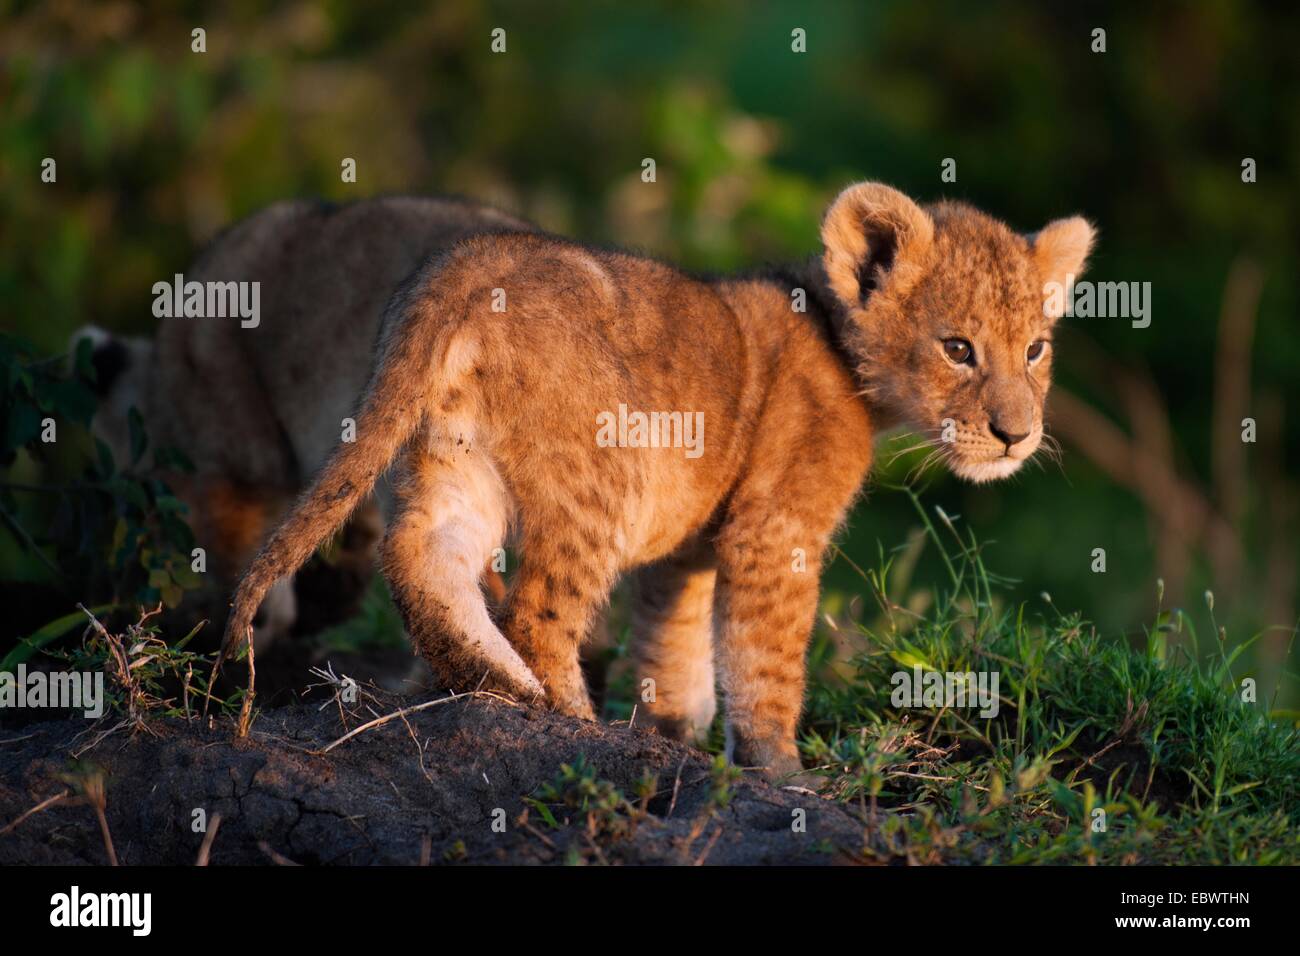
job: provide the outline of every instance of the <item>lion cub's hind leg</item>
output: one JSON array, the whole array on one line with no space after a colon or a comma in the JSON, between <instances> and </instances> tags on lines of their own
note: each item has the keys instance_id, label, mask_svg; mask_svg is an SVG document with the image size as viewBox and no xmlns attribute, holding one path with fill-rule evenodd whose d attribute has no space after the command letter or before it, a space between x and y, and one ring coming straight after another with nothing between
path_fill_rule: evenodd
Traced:
<instances>
[{"instance_id":1,"label":"lion cub's hind leg","mask_svg":"<svg viewBox=\"0 0 1300 956\"><path fill-rule=\"evenodd\" d=\"M662 735L690 743L702 742L707 736L717 709L713 653L712 614L716 575L716 560L709 545L702 544L637 571L632 607L632 623L638 700Z\"/></svg>"},{"instance_id":2,"label":"lion cub's hind leg","mask_svg":"<svg viewBox=\"0 0 1300 956\"><path fill-rule=\"evenodd\" d=\"M532 496L534 523L526 529L521 541L522 558L510 587L505 618L505 633L546 689L548 703L559 712L587 719L595 716L580 660L580 649L617 578L617 554L610 530L601 518L572 508L546 513L545 503Z\"/></svg>"},{"instance_id":3,"label":"lion cub's hind leg","mask_svg":"<svg viewBox=\"0 0 1300 956\"><path fill-rule=\"evenodd\" d=\"M384 572L413 642L442 684L461 692L479 687L501 689L526 701L543 695L542 686L491 619L480 583L485 566L505 538L510 511L508 494L491 460L468 444L442 441L437 434L427 433L415 437L401 461L397 512L381 548Z\"/></svg>"}]
</instances>

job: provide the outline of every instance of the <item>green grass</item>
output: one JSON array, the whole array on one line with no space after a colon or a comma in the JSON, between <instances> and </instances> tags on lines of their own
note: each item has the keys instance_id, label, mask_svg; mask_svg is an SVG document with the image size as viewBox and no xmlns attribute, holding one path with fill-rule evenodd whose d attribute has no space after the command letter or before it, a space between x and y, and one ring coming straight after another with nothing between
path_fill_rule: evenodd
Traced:
<instances>
[{"instance_id":1,"label":"green grass","mask_svg":"<svg viewBox=\"0 0 1300 956\"><path fill-rule=\"evenodd\" d=\"M908 489L925 531L906 548L880 558L879 567L859 572L878 612L870 622L849 623L832 614L813 649L810 701L802 744L806 759L827 780L823 792L856 807L864 821L863 856L874 861L1038 863L1300 863L1300 739L1291 713L1269 711L1277 688L1258 688L1254 703L1242 689L1250 674L1233 671L1239 654L1258 637L1230 646L1213 621L1213 597L1207 594L1205 618L1215 636L1212 649L1199 649L1191 616L1159 609L1139 646L1099 635L1080 615L1060 613L1045 594L1031 605L1015 602L1009 583L987 571L979 543L937 508L933 520ZM1000 712L986 719L975 708L893 707L891 675L915 667L943 672L998 672ZM920 547L939 548L948 577L941 588L907 595L907 573Z\"/></svg>"},{"instance_id":2,"label":"green grass","mask_svg":"<svg viewBox=\"0 0 1300 956\"><path fill-rule=\"evenodd\" d=\"M824 780L822 795L844 803L862 819L861 857L879 863L1300 864L1300 740L1294 712L1272 709L1280 688L1256 688L1254 701L1244 692L1246 651L1260 635L1233 642L1216 624L1212 594L1194 615L1163 607L1160 583L1153 588L1155 612L1137 639L1099 634L1079 613L1062 613L1046 594L1027 600L985 566L984 547L941 510L927 511L913 492L905 489L921 522L918 532L867 570L852 564L862 585L857 593L830 592L810 656L809 700L801 743L807 765ZM119 676L109 689L116 711L189 714L202 696L206 669L182 641L169 647L144 617L120 636L92 627L68 661L79 668L102 667ZM555 826L557 814L582 818L591 837L623 832L644 816L652 780L629 799L580 761L528 802L546 825ZM999 675L999 713L986 719L975 708L895 707L892 676L914 670ZM401 623L378 578L357 617L319 637L325 646L360 650L401 639ZM936 588L912 588L911 574L925 548L936 549L947 578ZM624 665L611 680L605 714L630 713L636 685ZM717 762L712 802L725 807L734 780ZM626 666L626 624L607 656ZM721 718L711 734L711 751L722 750ZM179 683L185 691L166 700L161 687ZM218 705L230 713L239 696Z\"/></svg>"},{"instance_id":3,"label":"green grass","mask_svg":"<svg viewBox=\"0 0 1300 956\"><path fill-rule=\"evenodd\" d=\"M381 574L376 573L368 586L358 610L349 618L314 635L313 640L319 646L330 651L359 653L372 648L404 648L409 646L401 616L392 599L386 582Z\"/></svg>"}]
</instances>

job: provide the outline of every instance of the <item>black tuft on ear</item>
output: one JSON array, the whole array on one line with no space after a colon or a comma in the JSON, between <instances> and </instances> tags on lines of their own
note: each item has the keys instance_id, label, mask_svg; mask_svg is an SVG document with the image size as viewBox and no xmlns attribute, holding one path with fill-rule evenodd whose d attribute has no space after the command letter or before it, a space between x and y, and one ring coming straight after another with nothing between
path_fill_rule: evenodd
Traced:
<instances>
[{"instance_id":1,"label":"black tuft on ear","mask_svg":"<svg viewBox=\"0 0 1300 956\"><path fill-rule=\"evenodd\" d=\"M864 227L867 243L867 253L862 259L858 267L858 281L861 304L865 304L870 294L876 290L878 283L878 276L888 274L891 270L897 249L897 235L893 230L876 224L867 223Z\"/></svg>"},{"instance_id":2,"label":"black tuft on ear","mask_svg":"<svg viewBox=\"0 0 1300 956\"><path fill-rule=\"evenodd\" d=\"M901 192L879 183L861 183L843 190L831 206L822 223L823 264L830 288L841 303L852 311L863 308L869 297L885 288L888 294L901 297L920 278L925 268L934 233L934 223L928 214Z\"/></svg>"},{"instance_id":3,"label":"black tuft on ear","mask_svg":"<svg viewBox=\"0 0 1300 956\"><path fill-rule=\"evenodd\" d=\"M96 379L94 386L95 393L102 398L111 392L114 384L130 366L130 352L122 342L110 338L96 345L91 356L91 364L95 371Z\"/></svg>"}]
</instances>

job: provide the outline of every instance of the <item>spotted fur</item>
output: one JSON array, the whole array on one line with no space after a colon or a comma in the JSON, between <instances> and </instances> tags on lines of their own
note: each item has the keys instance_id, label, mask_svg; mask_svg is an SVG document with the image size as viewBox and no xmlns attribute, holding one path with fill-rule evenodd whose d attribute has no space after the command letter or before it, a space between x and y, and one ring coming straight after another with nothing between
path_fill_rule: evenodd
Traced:
<instances>
[{"instance_id":1,"label":"spotted fur","mask_svg":"<svg viewBox=\"0 0 1300 956\"><path fill-rule=\"evenodd\" d=\"M357 414L357 441L341 445L248 569L234 597L226 647L242 636L267 588L299 566L394 462L400 472L400 509L383 545L385 572L413 637L442 681L453 687L493 686L577 716L593 716L578 659L579 644L621 575L636 574L635 624L645 709L663 731L685 738L701 735L713 717L714 664L724 694L731 759L778 776L800 769L794 738L804 693L804 655L816 608L822 558L867 474L875 434L902 420L928 434L947 416L962 423L946 457L956 472L980 480L1016 468L1037 438L1009 448L988 430L1040 422L1047 365L1026 363L1024 350L1051 327L1043 312L1042 282L1080 269L1092 232L1081 219L1052 224L1033 243L970 207L947 204L923 209L890 187L863 183L843 192L824 219L822 260L781 276L702 280L650 259L529 233L473 237L426 265L388 305L378 360ZM692 459L679 448L601 447L596 440L598 417L620 406L704 414L705 451ZM509 541L523 555L499 614L489 613L478 575L488 554ZM981 363L958 369L944 358L943 337L969 336ZM806 312L792 309L794 287L808 291Z\"/></svg>"}]
</instances>

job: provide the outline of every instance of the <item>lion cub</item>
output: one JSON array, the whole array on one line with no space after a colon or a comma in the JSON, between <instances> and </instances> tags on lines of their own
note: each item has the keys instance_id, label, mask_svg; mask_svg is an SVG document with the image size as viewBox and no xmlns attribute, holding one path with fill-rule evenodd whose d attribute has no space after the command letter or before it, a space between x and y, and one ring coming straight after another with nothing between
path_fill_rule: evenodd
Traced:
<instances>
[{"instance_id":1,"label":"lion cub","mask_svg":"<svg viewBox=\"0 0 1300 956\"><path fill-rule=\"evenodd\" d=\"M844 190L825 215L821 261L777 277L699 280L656 261L535 234L475 236L430 262L390 300L374 369L359 408L356 443L339 445L311 486L254 560L237 590L226 635L226 649L243 636L268 587L300 566L396 460L399 508L382 546L384 570L414 642L448 686L472 689L482 681L573 715L594 716L579 666L579 643L619 576L633 572L639 584L635 627L643 688L653 688L650 716L663 731L686 739L706 730L715 712L714 663L725 695L729 757L778 777L800 769L795 737L805 682L804 654L816 611L822 555L867 474L875 434L898 422L933 436L953 472L979 482L1011 474L1038 448L1050 375L1052 316L1045 314L1044 284L1080 274L1094 234L1083 218L1060 219L1028 239L971 207L949 202L923 208L891 187L867 182ZM509 540L523 553L501 616L490 615L479 584L486 562Z\"/></svg>"},{"instance_id":2,"label":"lion cub","mask_svg":"<svg viewBox=\"0 0 1300 956\"><path fill-rule=\"evenodd\" d=\"M479 203L435 197L383 197L339 205L302 200L275 203L222 232L184 272L193 281L242 281L260 284L262 312L258 326L244 329L237 321L176 316L161 319L156 341L117 338L91 326L78 331L73 340L91 337L102 402L93 427L121 464L129 461L128 409L138 408L153 444L181 449L196 467L192 474L170 471L161 474L187 506L198 541L209 554L218 589L223 598L264 537L338 443L342 428L366 382L385 304L402 281L431 255L483 231L532 231L533 225ZM293 625L297 612L291 580L285 579L263 602L256 632L259 652ZM371 546L383 531L378 507L361 511L348 529L347 564L360 579L369 574Z\"/></svg>"}]
</instances>

